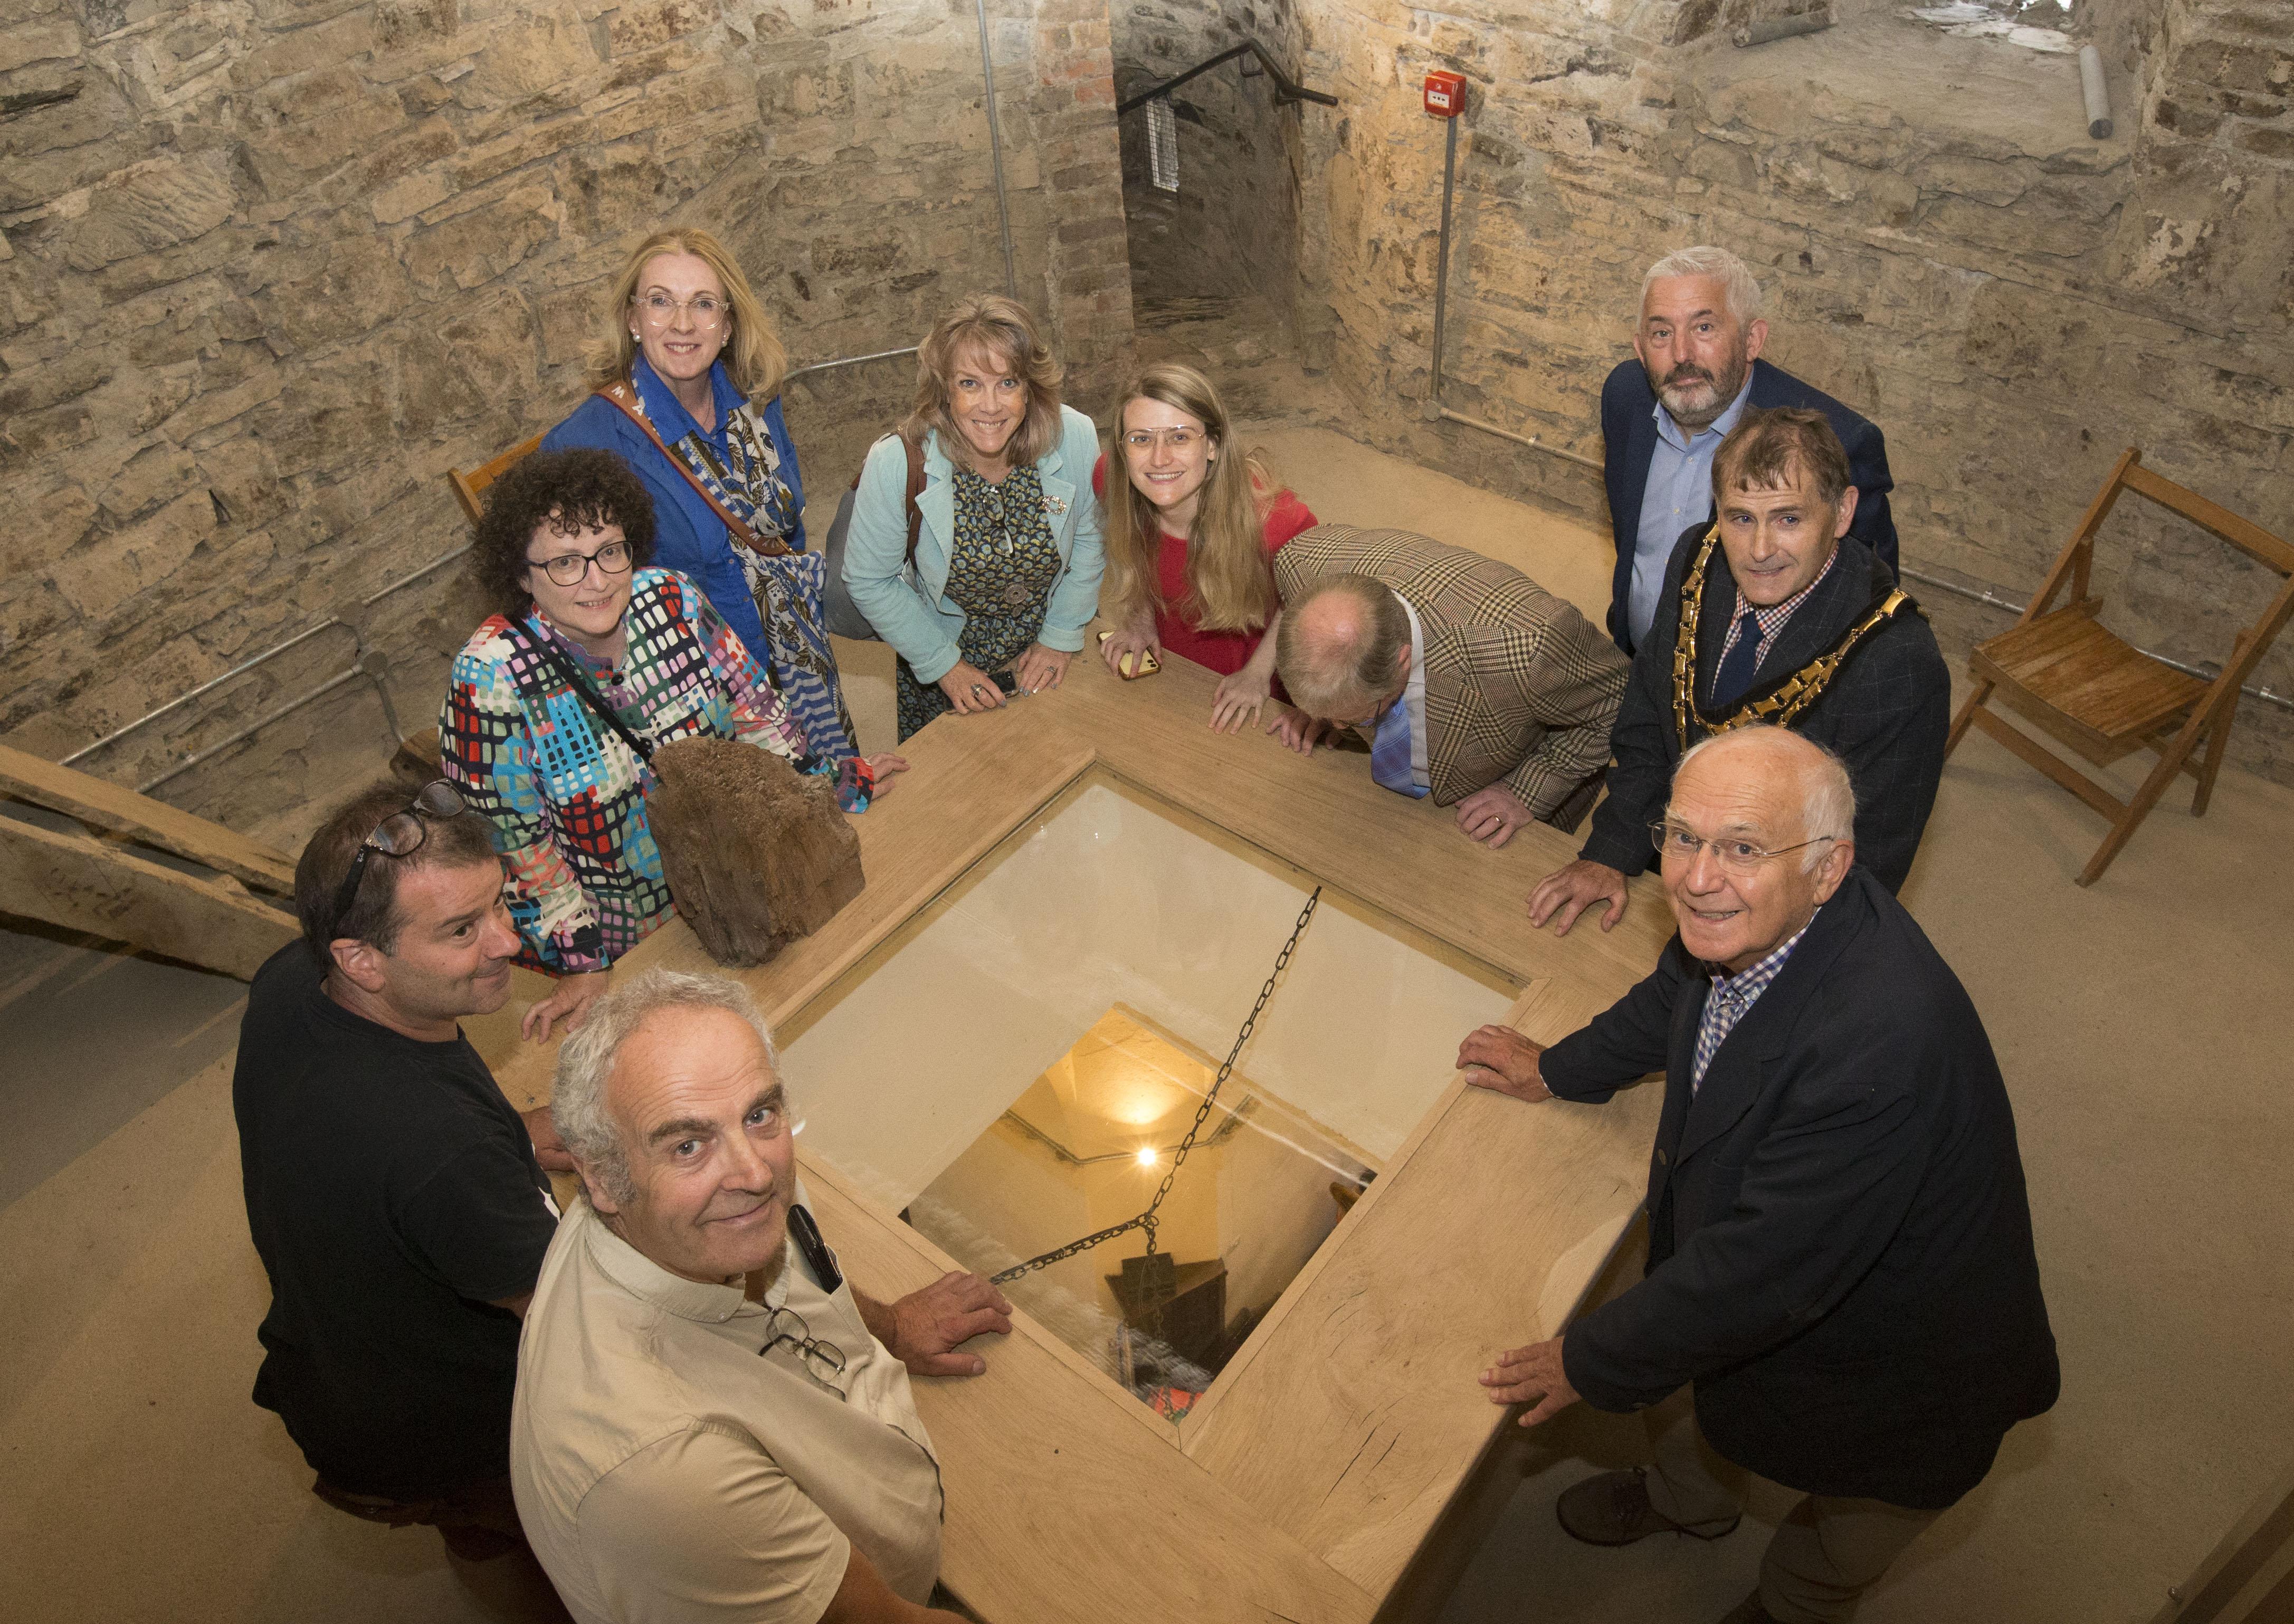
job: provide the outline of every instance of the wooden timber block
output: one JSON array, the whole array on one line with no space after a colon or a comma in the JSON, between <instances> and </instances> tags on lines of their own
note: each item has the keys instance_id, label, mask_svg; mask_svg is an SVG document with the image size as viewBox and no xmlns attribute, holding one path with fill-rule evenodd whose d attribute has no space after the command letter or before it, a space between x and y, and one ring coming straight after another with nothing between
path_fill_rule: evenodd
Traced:
<instances>
[{"instance_id":1,"label":"wooden timber block","mask_svg":"<svg viewBox=\"0 0 2294 1624\"><path fill-rule=\"evenodd\" d=\"M248 886L288 897L293 894L295 861L290 856L199 817L108 781L0 744L0 792L60 812L93 828L130 836L231 876Z\"/></svg>"},{"instance_id":2,"label":"wooden timber block","mask_svg":"<svg viewBox=\"0 0 2294 1624\"><path fill-rule=\"evenodd\" d=\"M258 900L233 879L187 874L113 843L78 833L48 829L12 817L0 816L0 910L128 943L249 981L268 957L300 934L295 915Z\"/></svg>"},{"instance_id":3,"label":"wooden timber block","mask_svg":"<svg viewBox=\"0 0 2294 1624\"><path fill-rule=\"evenodd\" d=\"M782 757L752 745L728 739L693 738L675 740L656 752L651 763L659 781L648 802L648 816L676 906L712 958L720 965L745 968L767 962L791 941L811 934L860 894L865 885L858 837L838 805L832 780L799 773Z\"/></svg>"}]
</instances>

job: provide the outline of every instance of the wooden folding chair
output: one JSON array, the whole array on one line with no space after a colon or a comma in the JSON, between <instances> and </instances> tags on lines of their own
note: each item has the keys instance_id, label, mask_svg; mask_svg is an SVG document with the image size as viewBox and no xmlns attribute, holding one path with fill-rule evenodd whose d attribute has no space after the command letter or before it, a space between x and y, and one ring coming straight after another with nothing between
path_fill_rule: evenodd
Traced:
<instances>
[{"instance_id":1,"label":"wooden folding chair","mask_svg":"<svg viewBox=\"0 0 2294 1624\"><path fill-rule=\"evenodd\" d=\"M535 436L509 448L467 474L459 469L448 470L447 480L473 526L482 518L482 494L518 461L540 448L541 436ZM440 775L440 732L435 726L406 737L391 761L391 771L417 787Z\"/></svg>"},{"instance_id":2,"label":"wooden folding chair","mask_svg":"<svg viewBox=\"0 0 2294 1624\"><path fill-rule=\"evenodd\" d=\"M481 494L517 462L539 448L541 437L536 436L511 447L468 474L459 469L449 469L447 477L455 494L471 523L476 526L482 515Z\"/></svg>"},{"instance_id":3,"label":"wooden folding chair","mask_svg":"<svg viewBox=\"0 0 2294 1624\"><path fill-rule=\"evenodd\" d=\"M1970 658L1977 689L1956 717L1947 742L1947 758L1973 723L2111 820L2111 828L2077 880L2083 887L2097 880L2179 772L2196 779L2192 816L2206 812L2243 683L2294 613L2294 545L2141 466L2139 449L2129 447L2117 463L2038 591L2012 629L1977 646ZM2185 673L2132 647L2099 624L2102 600L2089 595L2095 536L2125 490L2184 516L2288 578L2258 620L2236 634L2219 675L2211 681ZM2098 766L2144 747L2160 759L2133 797L2126 802L1986 707L1995 691L2001 701ZM2049 608L2068 582L2070 600L2059 610Z\"/></svg>"}]
</instances>

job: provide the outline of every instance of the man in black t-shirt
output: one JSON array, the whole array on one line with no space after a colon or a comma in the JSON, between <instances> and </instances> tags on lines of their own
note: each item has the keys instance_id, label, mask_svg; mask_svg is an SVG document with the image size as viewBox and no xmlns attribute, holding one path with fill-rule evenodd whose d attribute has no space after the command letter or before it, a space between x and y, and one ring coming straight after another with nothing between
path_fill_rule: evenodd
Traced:
<instances>
[{"instance_id":1,"label":"man in black t-shirt","mask_svg":"<svg viewBox=\"0 0 2294 1624\"><path fill-rule=\"evenodd\" d=\"M304 938L276 953L256 975L243 1020L233 1089L249 1227L274 1295L257 1335L266 1352L252 1397L280 1415L317 1474L320 1498L370 1521L436 1525L455 1555L480 1559L523 1544L508 1485L508 1435L520 1321L557 1219L534 1138L547 1112L521 1120L458 1026L458 1016L493 1012L506 1000L519 940L501 896L501 871L488 823L440 781L411 802L403 787L379 784L341 808L313 838L297 864L296 897ZM566 1165L554 1132L540 1140L554 1165Z\"/></svg>"}]
</instances>

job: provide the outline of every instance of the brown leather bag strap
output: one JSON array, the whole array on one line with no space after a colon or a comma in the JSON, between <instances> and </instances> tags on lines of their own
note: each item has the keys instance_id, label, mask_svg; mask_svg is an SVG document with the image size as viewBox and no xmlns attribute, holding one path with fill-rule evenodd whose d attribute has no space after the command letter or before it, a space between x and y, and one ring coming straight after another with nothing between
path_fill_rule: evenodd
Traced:
<instances>
[{"instance_id":1,"label":"brown leather bag strap","mask_svg":"<svg viewBox=\"0 0 2294 1624\"><path fill-rule=\"evenodd\" d=\"M906 509L907 517L906 561L910 567L914 564L920 539L921 515L919 500L925 486L923 451L920 443L908 440L902 436L907 459L907 478Z\"/></svg>"},{"instance_id":2,"label":"brown leather bag strap","mask_svg":"<svg viewBox=\"0 0 2294 1624\"><path fill-rule=\"evenodd\" d=\"M921 445L908 440L904 434L900 435L907 461L907 480L906 500L907 524L905 558L908 566L914 564L920 539L921 511L917 502L926 485L923 453ZM855 473L850 489L857 494L862 475Z\"/></svg>"},{"instance_id":3,"label":"brown leather bag strap","mask_svg":"<svg viewBox=\"0 0 2294 1624\"><path fill-rule=\"evenodd\" d=\"M749 524L733 515L670 448L643 412L634 388L625 380L596 389L595 394L609 401L640 428L663 456L727 526L734 540L765 557L788 556L793 551L777 537L764 537Z\"/></svg>"}]
</instances>

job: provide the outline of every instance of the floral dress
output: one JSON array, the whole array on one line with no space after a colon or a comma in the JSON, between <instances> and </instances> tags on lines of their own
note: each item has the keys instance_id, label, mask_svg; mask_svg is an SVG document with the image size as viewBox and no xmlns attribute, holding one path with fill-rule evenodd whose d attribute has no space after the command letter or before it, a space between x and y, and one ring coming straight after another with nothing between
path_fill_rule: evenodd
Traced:
<instances>
[{"instance_id":1,"label":"floral dress","mask_svg":"<svg viewBox=\"0 0 2294 1624\"><path fill-rule=\"evenodd\" d=\"M1040 637L1051 592L1062 563L1052 532L1037 470L1030 465L1013 469L999 484L990 484L974 472L959 468L953 470L954 537L945 594L966 616L956 644L963 660L986 673L1006 667ZM896 670L899 739L904 741L953 705L938 683L922 682L903 658Z\"/></svg>"}]
</instances>

